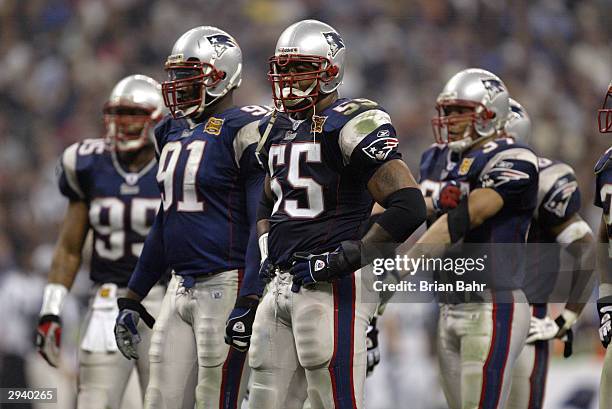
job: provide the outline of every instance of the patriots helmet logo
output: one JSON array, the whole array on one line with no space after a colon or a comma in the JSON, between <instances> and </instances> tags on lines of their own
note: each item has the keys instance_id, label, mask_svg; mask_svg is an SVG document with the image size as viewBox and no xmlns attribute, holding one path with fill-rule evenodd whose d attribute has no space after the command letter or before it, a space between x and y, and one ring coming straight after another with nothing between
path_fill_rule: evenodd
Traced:
<instances>
[{"instance_id":1,"label":"patriots helmet logo","mask_svg":"<svg viewBox=\"0 0 612 409\"><path fill-rule=\"evenodd\" d=\"M506 91L504 86L499 79L491 78L489 79L483 79L482 82L486 90L488 91L490 99L491 100L495 99L495 97L505 91Z\"/></svg>"},{"instance_id":2,"label":"patriots helmet logo","mask_svg":"<svg viewBox=\"0 0 612 409\"><path fill-rule=\"evenodd\" d=\"M206 38L213 47L217 58L220 58L224 54L226 50L230 48L237 47L237 45L232 38L226 35L222 34L218 34L214 35L206 36Z\"/></svg>"},{"instance_id":3,"label":"patriots helmet logo","mask_svg":"<svg viewBox=\"0 0 612 409\"><path fill-rule=\"evenodd\" d=\"M329 45L330 49L329 54L332 58L336 56L339 51L345 47L343 40L339 34L335 32L331 31L332 32L327 32L321 33L324 37Z\"/></svg>"},{"instance_id":4,"label":"patriots helmet logo","mask_svg":"<svg viewBox=\"0 0 612 409\"><path fill-rule=\"evenodd\" d=\"M516 105L512 104L510 107L511 111L512 112L520 117L524 117L525 115L525 114L524 110L520 107Z\"/></svg>"},{"instance_id":5,"label":"patriots helmet logo","mask_svg":"<svg viewBox=\"0 0 612 409\"><path fill-rule=\"evenodd\" d=\"M386 137L381 137L377 138L367 146L362 148L362 151L369 157L378 161L384 161L392 151L396 150L398 145L398 139L393 137L388 136Z\"/></svg>"},{"instance_id":6,"label":"patriots helmet logo","mask_svg":"<svg viewBox=\"0 0 612 409\"><path fill-rule=\"evenodd\" d=\"M558 217L564 217L571 198L573 194L577 189L578 185L576 181L564 178L560 180L555 184L554 189L550 197L544 204L544 208Z\"/></svg>"}]
</instances>

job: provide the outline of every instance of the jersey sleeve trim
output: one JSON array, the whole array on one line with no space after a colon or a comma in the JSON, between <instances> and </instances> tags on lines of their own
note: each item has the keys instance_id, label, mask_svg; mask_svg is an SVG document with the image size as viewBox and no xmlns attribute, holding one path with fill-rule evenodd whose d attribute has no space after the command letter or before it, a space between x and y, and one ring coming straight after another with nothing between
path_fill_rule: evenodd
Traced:
<instances>
[{"instance_id":1,"label":"jersey sleeve trim","mask_svg":"<svg viewBox=\"0 0 612 409\"><path fill-rule=\"evenodd\" d=\"M62 157L62 166L68 183L70 187L81 199L85 199L85 195L79 184L77 174L77 159L78 155L77 151L79 147L79 143L75 143L66 149Z\"/></svg>"},{"instance_id":2,"label":"jersey sleeve trim","mask_svg":"<svg viewBox=\"0 0 612 409\"><path fill-rule=\"evenodd\" d=\"M259 121L253 121L242 127L238 132L235 137L233 141L234 157L236 164L239 166L242 156L245 151L250 145L258 143L260 139L260 135L258 127Z\"/></svg>"},{"instance_id":3,"label":"jersey sleeve trim","mask_svg":"<svg viewBox=\"0 0 612 409\"><path fill-rule=\"evenodd\" d=\"M362 140L379 127L387 124L391 124L391 120L389 114L379 109L372 109L359 114L347 122L340 131L339 140L340 149L342 153L344 164L349 163L352 153Z\"/></svg>"},{"instance_id":4,"label":"jersey sleeve trim","mask_svg":"<svg viewBox=\"0 0 612 409\"><path fill-rule=\"evenodd\" d=\"M487 163L479 174L478 179L481 179L485 175L502 160L520 160L528 162L534 165L535 168L538 169L538 161L536 155L531 151L527 149L523 148L510 148L502 151L493 156Z\"/></svg>"}]
</instances>

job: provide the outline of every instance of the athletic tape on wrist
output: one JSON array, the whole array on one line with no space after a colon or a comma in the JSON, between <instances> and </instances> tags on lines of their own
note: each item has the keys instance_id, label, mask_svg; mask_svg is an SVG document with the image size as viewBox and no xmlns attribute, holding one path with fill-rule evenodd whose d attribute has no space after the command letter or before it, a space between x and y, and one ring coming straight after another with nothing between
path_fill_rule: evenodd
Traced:
<instances>
[{"instance_id":1,"label":"athletic tape on wrist","mask_svg":"<svg viewBox=\"0 0 612 409\"><path fill-rule=\"evenodd\" d=\"M261 259L261 261L265 260L268 256L268 234L270 233L264 233L259 237L258 241Z\"/></svg>"},{"instance_id":2,"label":"athletic tape on wrist","mask_svg":"<svg viewBox=\"0 0 612 409\"><path fill-rule=\"evenodd\" d=\"M587 234L592 234L592 230L586 222L581 220L576 222L572 223L563 230L556 238L557 243L561 244L565 246L570 244L577 240L581 239L583 237Z\"/></svg>"},{"instance_id":3,"label":"athletic tape on wrist","mask_svg":"<svg viewBox=\"0 0 612 409\"><path fill-rule=\"evenodd\" d=\"M612 284L610 283L601 283L599 286L599 298L609 297L612 296Z\"/></svg>"},{"instance_id":4,"label":"athletic tape on wrist","mask_svg":"<svg viewBox=\"0 0 612 409\"><path fill-rule=\"evenodd\" d=\"M68 290L64 285L56 283L49 283L44 287L43 301L40 313L40 315L60 315Z\"/></svg>"}]
</instances>

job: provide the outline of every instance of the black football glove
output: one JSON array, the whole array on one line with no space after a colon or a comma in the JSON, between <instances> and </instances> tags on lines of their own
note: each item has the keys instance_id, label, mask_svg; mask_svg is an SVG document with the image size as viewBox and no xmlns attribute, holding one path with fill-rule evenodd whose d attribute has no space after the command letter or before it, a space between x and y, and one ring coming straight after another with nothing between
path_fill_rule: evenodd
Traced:
<instances>
[{"instance_id":1,"label":"black football glove","mask_svg":"<svg viewBox=\"0 0 612 409\"><path fill-rule=\"evenodd\" d=\"M239 297L236 302L235 306L230 315L226 323L226 328L225 343L242 352L246 352L250 345L250 339L252 334L252 330L257 308L259 301L255 299L247 297Z\"/></svg>"},{"instance_id":2,"label":"black football glove","mask_svg":"<svg viewBox=\"0 0 612 409\"><path fill-rule=\"evenodd\" d=\"M361 241L344 241L335 251L321 254L311 254L304 252L296 252L292 257L293 265L289 271L293 278L292 291L297 293L302 286L307 286L314 283L322 281L331 281L343 277L352 273L359 268L361 259Z\"/></svg>"},{"instance_id":3,"label":"black football glove","mask_svg":"<svg viewBox=\"0 0 612 409\"><path fill-rule=\"evenodd\" d=\"M377 322L377 318L373 317L367 329L367 334L366 332L367 339L366 343L367 347L367 372L366 376L369 376L374 370L380 361L380 353L378 343L378 330L376 326Z\"/></svg>"},{"instance_id":4,"label":"black football glove","mask_svg":"<svg viewBox=\"0 0 612 409\"><path fill-rule=\"evenodd\" d=\"M612 339L612 296L607 296L598 300L597 305L598 312L600 320L599 334L600 340L605 349L608 346Z\"/></svg>"},{"instance_id":5,"label":"black football glove","mask_svg":"<svg viewBox=\"0 0 612 409\"><path fill-rule=\"evenodd\" d=\"M265 258L261 263L259 271L259 278L263 283L268 283L275 277L276 273L276 266L268 259L270 258Z\"/></svg>"}]
</instances>

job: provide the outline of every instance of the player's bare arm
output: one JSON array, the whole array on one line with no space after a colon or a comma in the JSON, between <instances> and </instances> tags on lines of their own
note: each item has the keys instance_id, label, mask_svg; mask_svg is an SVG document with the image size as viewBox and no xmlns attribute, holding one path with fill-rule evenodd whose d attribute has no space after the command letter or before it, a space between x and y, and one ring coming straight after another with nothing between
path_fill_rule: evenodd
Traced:
<instances>
[{"instance_id":1,"label":"player's bare arm","mask_svg":"<svg viewBox=\"0 0 612 409\"><path fill-rule=\"evenodd\" d=\"M84 201L76 200L71 200L61 228L60 237L54 253L48 283L45 287L37 332L36 343L40 355L52 366L57 367L59 363L59 353L61 334L61 322L60 315L65 298L75 279L81 263L81 252L89 229L88 206Z\"/></svg>"},{"instance_id":2,"label":"player's bare arm","mask_svg":"<svg viewBox=\"0 0 612 409\"><path fill-rule=\"evenodd\" d=\"M608 251L609 240L608 238L607 225L602 215L598 232L597 243L596 268L600 282L600 294L603 289L609 289L608 295L612 295L612 260L609 256Z\"/></svg>"},{"instance_id":3,"label":"player's bare arm","mask_svg":"<svg viewBox=\"0 0 612 409\"><path fill-rule=\"evenodd\" d=\"M467 232L466 226L469 230L477 227L496 214L501 210L504 204L502 196L494 190L489 188L480 188L471 192L467 199L466 207L461 206L439 218L416 243L443 244L449 244L452 242L451 237L451 231L455 226L449 227L449 218L452 220L466 220L470 221L457 230L452 230L452 234L463 235Z\"/></svg>"},{"instance_id":4,"label":"player's bare arm","mask_svg":"<svg viewBox=\"0 0 612 409\"><path fill-rule=\"evenodd\" d=\"M595 259L594 254L595 250L593 234L584 220L576 213L572 218L559 225L550 227L551 233L561 245L565 245L566 250L571 254L574 259L574 263L572 283L572 288L570 292L570 302L567 303L565 308L573 312L579 316L586 304L578 301L583 299L586 300L591 293L594 285L591 275L595 266Z\"/></svg>"},{"instance_id":5,"label":"player's bare arm","mask_svg":"<svg viewBox=\"0 0 612 409\"><path fill-rule=\"evenodd\" d=\"M50 272L49 273L49 283L59 284L63 285L66 289L70 289L72 286L80 266L82 257L82 251L87 234L89 230L88 207L84 201L70 201L61 229L59 240L54 253Z\"/></svg>"}]
</instances>

